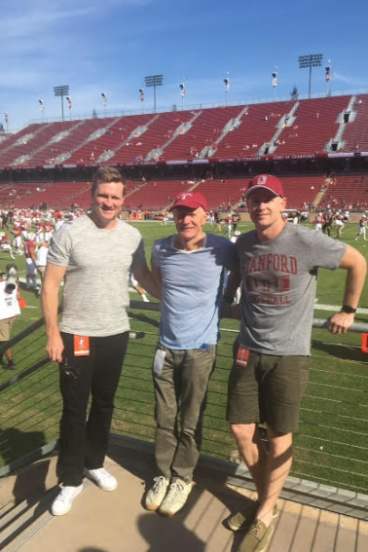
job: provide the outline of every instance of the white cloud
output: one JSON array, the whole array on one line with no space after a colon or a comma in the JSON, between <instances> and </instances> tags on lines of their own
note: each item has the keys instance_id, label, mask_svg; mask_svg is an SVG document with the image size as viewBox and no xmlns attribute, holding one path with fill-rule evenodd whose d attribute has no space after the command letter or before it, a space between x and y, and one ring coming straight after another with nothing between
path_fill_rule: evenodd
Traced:
<instances>
[{"instance_id":1,"label":"white cloud","mask_svg":"<svg viewBox=\"0 0 368 552\"><path fill-rule=\"evenodd\" d=\"M333 79L334 81L342 83L352 87L367 87L368 83L367 79L365 79L358 77L353 77L349 75L345 75L338 72L333 72Z\"/></svg>"},{"instance_id":2,"label":"white cloud","mask_svg":"<svg viewBox=\"0 0 368 552\"><path fill-rule=\"evenodd\" d=\"M148 4L153 0L105 0L102 2L94 0L79 0L76 8L76 2L73 0L51 1L46 1L30 2L24 1L20 3L23 7L21 12L17 9L10 8L8 10L2 6L2 38L6 40L9 39L33 36L34 38L41 37L43 32L50 31L58 26L60 27L68 23L69 20L84 18L90 15L97 15L102 12L105 16L116 7L132 6L140 7ZM20 7L18 3L17 8Z\"/></svg>"},{"instance_id":3,"label":"white cloud","mask_svg":"<svg viewBox=\"0 0 368 552\"><path fill-rule=\"evenodd\" d=\"M42 33L51 29L56 23L63 22L69 19L86 16L93 10L87 7L83 9L80 8L72 10L50 11L36 10L20 15L2 15L2 36L5 41L10 39L32 37L37 39L37 36L42 37Z\"/></svg>"},{"instance_id":4,"label":"white cloud","mask_svg":"<svg viewBox=\"0 0 368 552\"><path fill-rule=\"evenodd\" d=\"M0 86L2 90L7 89L14 89L24 90L28 87L37 85L40 81L42 75L37 71L29 69L29 70L26 69L19 71L15 69L9 69L5 72L0 73Z\"/></svg>"}]
</instances>

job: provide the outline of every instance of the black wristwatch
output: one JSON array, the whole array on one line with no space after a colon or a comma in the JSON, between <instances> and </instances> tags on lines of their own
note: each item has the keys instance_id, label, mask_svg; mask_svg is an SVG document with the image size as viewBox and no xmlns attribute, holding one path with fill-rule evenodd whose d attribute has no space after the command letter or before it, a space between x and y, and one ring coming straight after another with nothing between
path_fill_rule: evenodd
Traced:
<instances>
[{"instance_id":1,"label":"black wristwatch","mask_svg":"<svg viewBox=\"0 0 368 552\"><path fill-rule=\"evenodd\" d=\"M340 311L348 314L352 314L356 313L357 309L352 307L349 305L343 305Z\"/></svg>"}]
</instances>

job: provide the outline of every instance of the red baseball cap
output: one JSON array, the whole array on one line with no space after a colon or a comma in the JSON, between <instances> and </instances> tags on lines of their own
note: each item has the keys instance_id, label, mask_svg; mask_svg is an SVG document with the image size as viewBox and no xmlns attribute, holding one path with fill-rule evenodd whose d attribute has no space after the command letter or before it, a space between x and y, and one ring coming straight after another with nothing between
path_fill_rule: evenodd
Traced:
<instances>
[{"instance_id":1,"label":"red baseball cap","mask_svg":"<svg viewBox=\"0 0 368 552\"><path fill-rule=\"evenodd\" d=\"M254 177L249 183L246 193L245 197L247 198L252 192L258 189L265 189L271 192L276 196L284 197L285 195L283 185L280 179L272 175L268 174L261 174Z\"/></svg>"},{"instance_id":2,"label":"red baseball cap","mask_svg":"<svg viewBox=\"0 0 368 552\"><path fill-rule=\"evenodd\" d=\"M206 212L208 209L208 203L206 197L200 192L193 191L195 192L182 192L176 196L173 204L169 210L172 210L178 207L184 207L192 209L196 209L201 206Z\"/></svg>"}]
</instances>

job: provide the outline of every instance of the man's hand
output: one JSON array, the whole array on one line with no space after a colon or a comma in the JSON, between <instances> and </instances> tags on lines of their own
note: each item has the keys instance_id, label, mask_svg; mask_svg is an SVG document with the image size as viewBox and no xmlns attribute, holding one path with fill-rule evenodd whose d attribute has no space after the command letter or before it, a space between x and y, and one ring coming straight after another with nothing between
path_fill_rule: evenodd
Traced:
<instances>
[{"instance_id":1,"label":"man's hand","mask_svg":"<svg viewBox=\"0 0 368 552\"><path fill-rule=\"evenodd\" d=\"M337 312L330 317L327 323L327 327L329 331L333 334L342 334L346 333L349 328L350 328L354 321L354 313Z\"/></svg>"},{"instance_id":2,"label":"man's hand","mask_svg":"<svg viewBox=\"0 0 368 552\"><path fill-rule=\"evenodd\" d=\"M55 332L48 337L46 349L48 353L50 360L61 363L63 358L64 345L61 337L60 332Z\"/></svg>"},{"instance_id":3,"label":"man's hand","mask_svg":"<svg viewBox=\"0 0 368 552\"><path fill-rule=\"evenodd\" d=\"M140 285L153 296L158 299L160 299L161 292L160 288L159 279L155 277L154 271L150 271L147 265L141 265L134 268L133 272L134 276Z\"/></svg>"},{"instance_id":4,"label":"man's hand","mask_svg":"<svg viewBox=\"0 0 368 552\"><path fill-rule=\"evenodd\" d=\"M45 274L45 278L42 287L42 294L41 298L42 302L42 307L45 320L46 332L48 339L46 349L48 353L50 360L58 362L62 362L62 355L64 347L58 326L58 296L60 284L64 277L66 271L66 267L62 267L48 263Z\"/></svg>"}]
</instances>

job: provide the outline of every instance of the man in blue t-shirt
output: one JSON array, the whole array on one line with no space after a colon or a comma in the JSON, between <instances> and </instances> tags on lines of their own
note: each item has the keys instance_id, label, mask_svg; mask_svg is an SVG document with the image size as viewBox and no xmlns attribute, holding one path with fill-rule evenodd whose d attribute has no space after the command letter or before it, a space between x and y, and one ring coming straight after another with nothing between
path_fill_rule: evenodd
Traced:
<instances>
[{"instance_id":1,"label":"man in blue t-shirt","mask_svg":"<svg viewBox=\"0 0 368 552\"><path fill-rule=\"evenodd\" d=\"M198 461L201 432L201 422L204 409L209 378L214 368L219 329L219 312L222 300L223 280L227 269L233 269L235 252L234 245L225 238L205 233L203 228L207 220L207 199L199 192L185 192L177 196L172 207L177 233L154 243L152 254L152 271L161 285L161 309L160 338L153 362L153 375L155 391L157 431L156 435L155 456L159 474L145 497L145 506L152 511L158 510L165 515L172 516L183 507L192 488L193 471Z\"/></svg>"}]
</instances>

